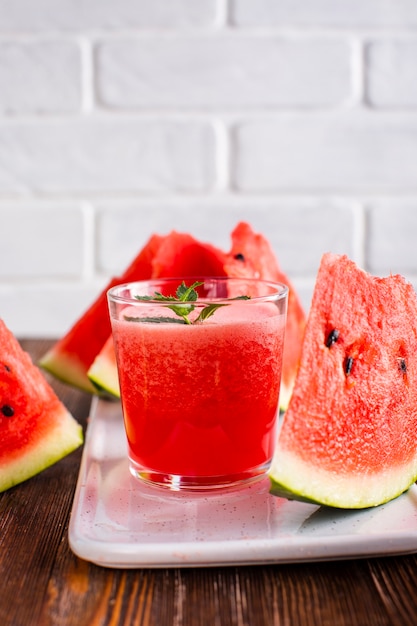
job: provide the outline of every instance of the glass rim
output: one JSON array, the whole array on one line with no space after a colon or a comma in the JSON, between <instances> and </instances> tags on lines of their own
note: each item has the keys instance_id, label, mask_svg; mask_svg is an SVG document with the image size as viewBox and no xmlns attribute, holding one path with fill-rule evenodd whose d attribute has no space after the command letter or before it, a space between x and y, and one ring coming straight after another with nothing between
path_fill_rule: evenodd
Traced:
<instances>
[{"instance_id":1,"label":"glass rim","mask_svg":"<svg viewBox=\"0 0 417 626\"><path fill-rule=\"evenodd\" d=\"M251 296L247 299L241 299L237 300L235 296L227 297L221 297L199 296L197 302L194 300L186 300L180 303L185 304L189 303L194 305L206 302L245 302L247 303L272 300L274 301L281 300L287 297L289 292L289 287L284 283L272 280L252 277L248 278L244 277L212 276L182 276L178 277L163 277L147 279L136 281L129 281L113 285L112 287L107 290L107 297L115 302L127 304L156 304L161 305L169 303L150 297L152 294L146 294L148 299L144 300L137 299L133 294L129 296L116 294L117 291L126 290L132 291L132 286L159 285L169 283L175 284L176 288L186 281L187 288L197 281L207 283L211 281L218 283L222 282L238 284L239 283L246 283L250 285L267 285L273 290L269 293L264 293L260 295Z\"/></svg>"}]
</instances>

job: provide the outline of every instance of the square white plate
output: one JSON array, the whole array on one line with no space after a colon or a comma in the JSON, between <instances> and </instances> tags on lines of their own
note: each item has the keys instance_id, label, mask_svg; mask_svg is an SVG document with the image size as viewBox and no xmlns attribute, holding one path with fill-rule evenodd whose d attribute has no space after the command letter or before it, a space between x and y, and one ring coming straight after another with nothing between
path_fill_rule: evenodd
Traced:
<instances>
[{"instance_id":1,"label":"square white plate","mask_svg":"<svg viewBox=\"0 0 417 626\"><path fill-rule=\"evenodd\" d=\"M271 563L328 560L417 552L417 486L390 503L372 509L345 511L285 500L269 494L269 479L264 479L247 487L207 494L181 493L144 485L130 475L127 460L127 449L120 404L94 399L92 406L70 523L69 532L70 547L79 557L103 566L120 568L204 566Z\"/></svg>"}]
</instances>

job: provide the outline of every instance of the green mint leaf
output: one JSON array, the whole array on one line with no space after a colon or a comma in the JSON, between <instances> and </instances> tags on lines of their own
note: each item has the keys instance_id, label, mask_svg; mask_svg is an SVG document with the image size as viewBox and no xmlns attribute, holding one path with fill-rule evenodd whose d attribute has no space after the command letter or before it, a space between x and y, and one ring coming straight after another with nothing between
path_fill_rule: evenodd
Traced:
<instances>
[{"instance_id":1,"label":"green mint leaf","mask_svg":"<svg viewBox=\"0 0 417 626\"><path fill-rule=\"evenodd\" d=\"M150 296L151 295L135 295L135 299L142 301L175 301L178 299L173 296L165 296L158 292L154 292L154 295Z\"/></svg>"},{"instance_id":2,"label":"green mint leaf","mask_svg":"<svg viewBox=\"0 0 417 626\"><path fill-rule=\"evenodd\" d=\"M183 319L187 324L191 324L191 321L188 319L188 315L193 311L195 307L192 305L169 305L168 308L172 310L175 314L183 318Z\"/></svg>"},{"instance_id":3,"label":"green mint leaf","mask_svg":"<svg viewBox=\"0 0 417 626\"><path fill-rule=\"evenodd\" d=\"M186 320L170 317L166 317L162 316L158 317L142 317L124 316L125 321L144 323L168 323L187 324Z\"/></svg>"},{"instance_id":4,"label":"green mint leaf","mask_svg":"<svg viewBox=\"0 0 417 626\"><path fill-rule=\"evenodd\" d=\"M198 294L195 288L204 284L203 282L196 281L191 286L187 287L184 281L176 288L176 296L167 296L163 295L159 292L154 292L153 296L147 295L141 296L136 294L135 298L142 301L148 301L177 302L178 304L166 306L182 319L179 320L168 317L152 317L140 318L124 316L127 321L150 322L162 323L161 322L189 324L203 321L212 316L217 309L223 306L229 306L225 303L213 303L209 304L203 308L194 322L189 319L189 315L196 307L192 304L180 304L182 302L196 302L198 298ZM251 297L243 295L232 299L237 300L246 300Z\"/></svg>"},{"instance_id":5,"label":"green mint leaf","mask_svg":"<svg viewBox=\"0 0 417 626\"><path fill-rule=\"evenodd\" d=\"M215 313L215 311L219 308L225 306L229 306L225 303L212 303L203 308L200 313L195 322L200 322L205 320Z\"/></svg>"},{"instance_id":6,"label":"green mint leaf","mask_svg":"<svg viewBox=\"0 0 417 626\"><path fill-rule=\"evenodd\" d=\"M201 311L195 322L203 321L212 316L217 309L224 306L230 306L226 303L211 303L201 310ZM236 300L246 300L250 299L250 296L242 295L231 299Z\"/></svg>"},{"instance_id":7,"label":"green mint leaf","mask_svg":"<svg viewBox=\"0 0 417 626\"><path fill-rule=\"evenodd\" d=\"M164 295L159 292L155 292L154 295L153 299L155 300L162 301L175 301L178 299L174 296L168 296Z\"/></svg>"},{"instance_id":8,"label":"green mint leaf","mask_svg":"<svg viewBox=\"0 0 417 626\"><path fill-rule=\"evenodd\" d=\"M154 300L154 298L153 296L145 295L135 295L134 298L141 301L149 301Z\"/></svg>"},{"instance_id":9,"label":"green mint leaf","mask_svg":"<svg viewBox=\"0 0 417 626\"><path fill-rule=\"evenodd\" d=\"M196 301L198 297L195 287L203 285L203 282L196 281L189 287L186 286L184 282L177 288L176 292L177 298L181 301Z\"/></svg>"}]
</instances>

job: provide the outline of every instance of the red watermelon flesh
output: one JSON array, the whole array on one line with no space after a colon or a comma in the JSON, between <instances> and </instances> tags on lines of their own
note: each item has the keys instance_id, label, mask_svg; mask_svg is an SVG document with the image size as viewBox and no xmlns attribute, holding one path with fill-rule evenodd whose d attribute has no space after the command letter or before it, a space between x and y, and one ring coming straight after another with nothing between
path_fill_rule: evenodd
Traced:
<instances>
[{"instance_id":1,"label":"red watermelon flesh","mask_svg":"<svg viewBox=\"0 0 417 626\"><path fill-rule=\"evenodd\" d=\"M81 427L70 414L58 398L40 371L32 362L29 355L23 351L18 342L1 319L0 322L0 492L33 476L62 458L82 444L83 438Z\"/></svg>"},{"instance_id":2,"label":"red watermelon flesh","mask_svg":"<svg viewBox=\"0 0 417 626\"><path fill-rule=\"evenodd\" d=\"M278 495L344 508L360 508L375 506L394 498L406 490L417 479L417 298L411 285L398 275L381 278L368 275L345 256L326 254L322 260L318 274L302 350L301 362L290 404L284 419L273 464L270 471L272 492Z\"/></svg>"},{"instance_id":3,"label":"red watermelon flesh","mask_svg":"<svg viewBox=\"0 0 417 626\"><path fill-rule=\"evenodd\" d=\"M291 395L300 358L306 320L306 316L296 291L288 277L280 268L276 257L267 239L261 234L254 232L249 224L241 221L232 233L232 248L226 258L225 267L228 276L260 278L286 284L289 288L287 321L284 347L281 390L280 395L280 406L283 411L287 408Z\"/></svg>"},{"instance_id":4,"label":"red watermelon flesh","mask_svg":"<svg viewBox=\"0 0 417 626\"><path fill-rule=\"evenodd\" d=\"M201 243L192 236L188 234L173 232L165 237L155 254L152 263L151 273L149 278L188 277L226 276L224 265L225 254L219 249L207 243Z\"/></svg>"}]
</instances>

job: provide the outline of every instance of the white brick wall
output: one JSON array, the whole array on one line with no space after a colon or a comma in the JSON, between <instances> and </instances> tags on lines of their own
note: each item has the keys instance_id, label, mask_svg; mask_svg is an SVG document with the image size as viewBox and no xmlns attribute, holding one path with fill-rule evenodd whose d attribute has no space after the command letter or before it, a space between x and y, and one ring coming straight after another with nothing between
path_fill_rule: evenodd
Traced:
<instances>
[{"instance_id":1,"label":"white brick wall","mask_svg":"<svg viewBox=\"0 0 417 626\"><path fill-rule=\"evenodd\" d=\"M237 128L233 145L236 156L232 176L236 188L244 192L274 192L297 189L319 192L390 192L417 191L417 115L390 115L351 111L321 114L283 114L271 119L260 118L243 123Z\"/></svg>"},{"instance_id":2,"label":"white brick wall","mask_svg":"<svg viewBox=\"0 0 417 626\"><path fill-rule=\"evenodd\" d=\"M204 193L215 186L215 134L212 124L207 120L175 120L169 117L142 119L133 118L101 119L97 116L86 116L78 118L47 121L43 119L9 123L0 123L0 193L17 194L22 193L63 194L80 193L137 192L144 193L185 191Z\"/></svg>"},{"instance_id":3,"label":"white brick wall","mask_svg":"<svg viewBox=\"0 0 417 626\"><path fill-rule=\"evenodd\" d=\"M157 36L102 43L98 46L96 58L98 97L103 106L119 110L159 108L164 109L175 107L183 109L199 108L203 110L218 108L266 109L286 106L293 107L338 106L350 98L352 78L350 45L346 40L326 40L306 38L296 39L277 36L244 36L228 33L205 36ZM334 79L329 82L328 77L334 74Z\"/></svg>"},{"instance_id":4,"label":"white brick wall","mask_svg":"<svg viewBox=\"0 0 417 626\"><path fill-rule=\"evenodd\" d=\"M374 274L400 272L417 284L417 0L308 0L151 0L0 0L0 299L0 315L18 335L56 336L64 332L106 281L128 263L153 232L166 233L175 228L227 248L231 229L242 218L270 238L282 265L297 286L307 309L322 252L344 252Z\"/></svg>"},{"instance_id":5,"label":"white brick wall","mask_svg":"<svg viewBox=\"0 0 417 626\"><path fill-rule=\"evenodd\" d=\"M76 112L80 111L81 97L81 62L79 46L71 42L61 41L0 41L0 111L4 114L20 114L31 113L38 114Z\"/></svg>"}]
</instances>

